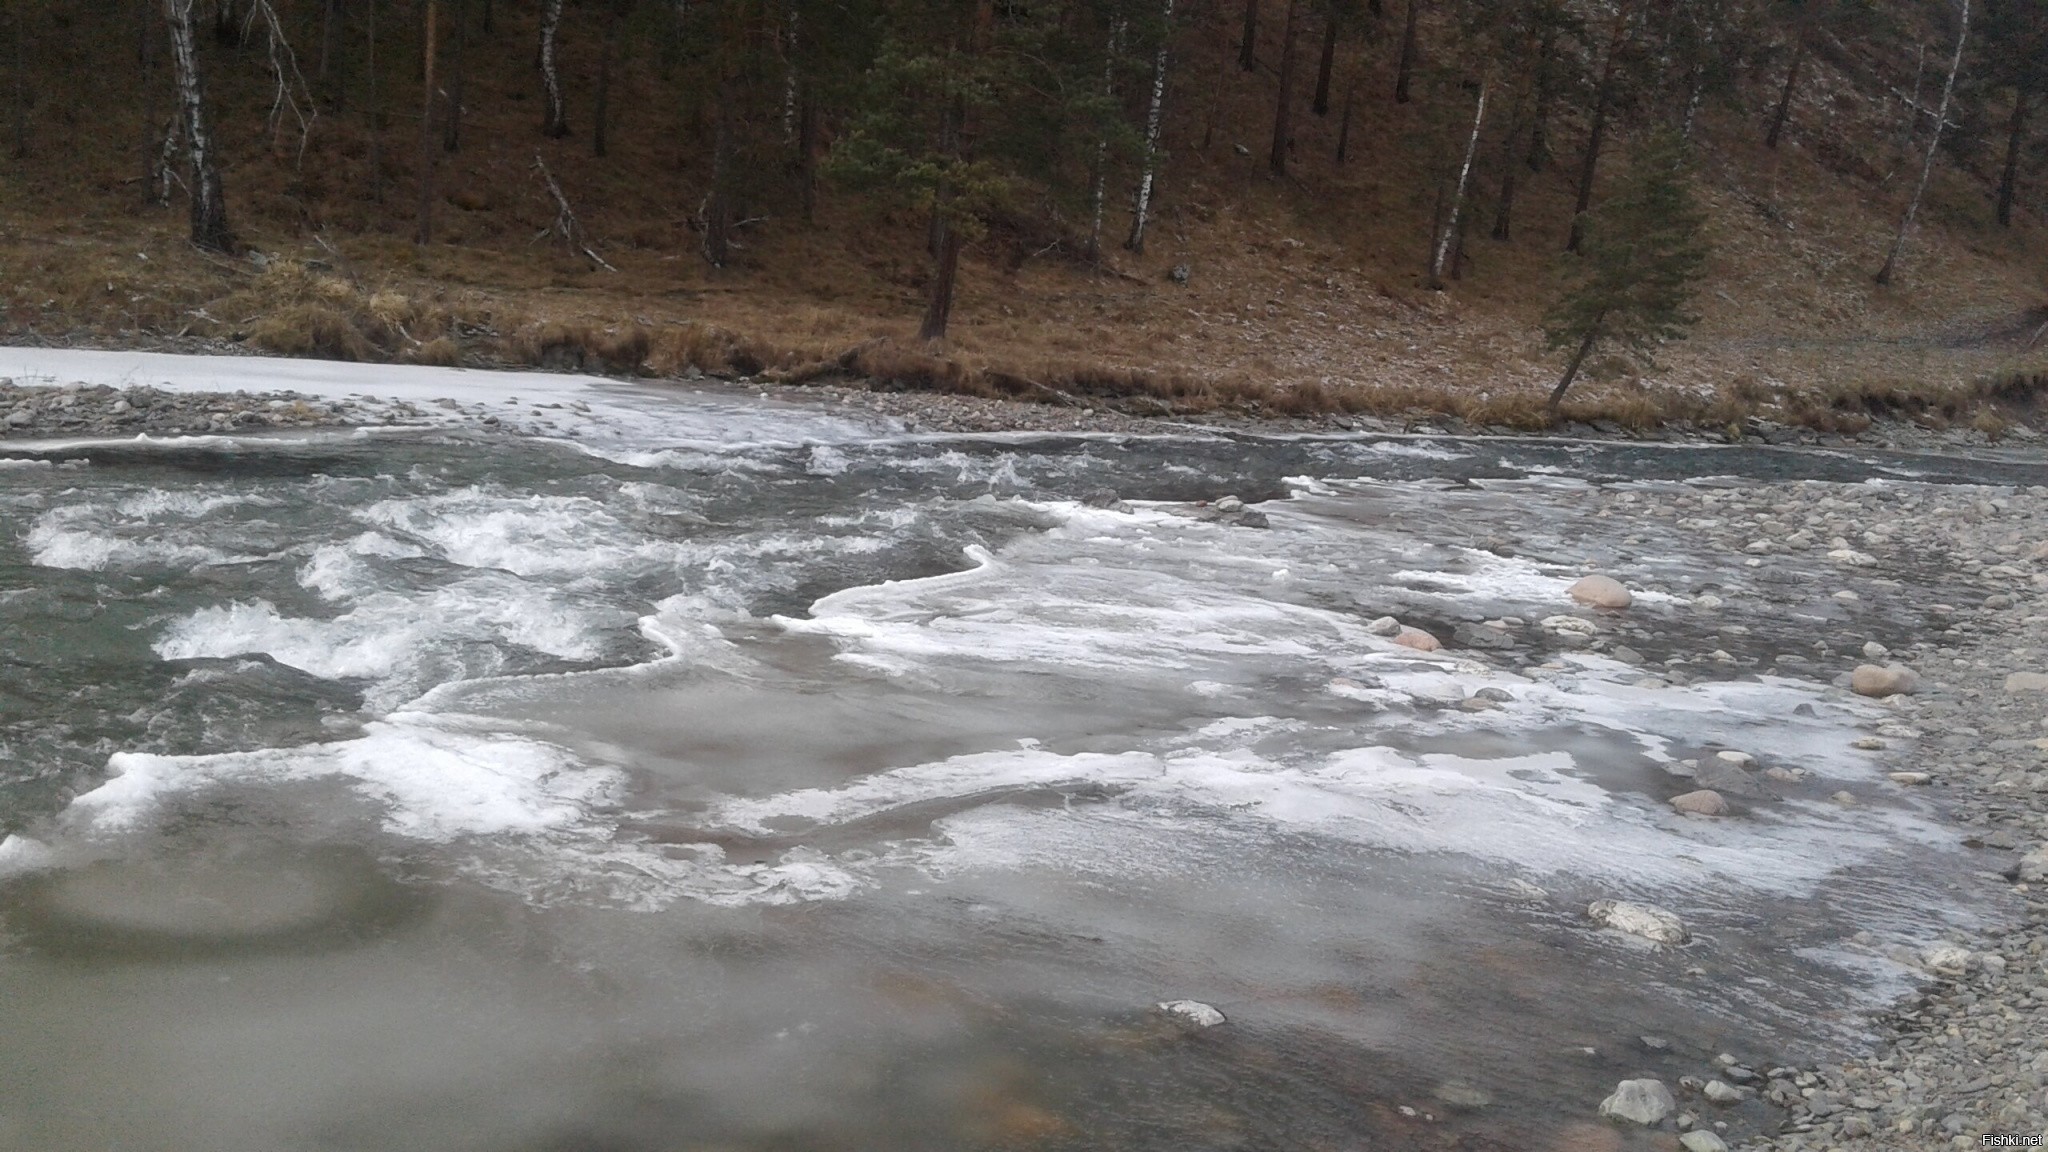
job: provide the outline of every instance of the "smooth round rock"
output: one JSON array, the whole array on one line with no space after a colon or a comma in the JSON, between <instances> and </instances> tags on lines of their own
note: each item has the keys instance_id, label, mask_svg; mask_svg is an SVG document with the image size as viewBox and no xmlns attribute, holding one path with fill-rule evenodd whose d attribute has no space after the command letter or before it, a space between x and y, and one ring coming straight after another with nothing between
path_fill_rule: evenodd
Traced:
<instances>
[{"instance_id":1,"label":"smooth round rock","mask_svg":"<svg viewBox=\"0 0 2048 1152\"><path fill-rule=\"evenodd\" d=\"M1702 789L1672 797L1669 802L1674 809L1682 814L1706 817L1719 817L1727 814L1728 804L1721 794L1711 789Z\"/></svg>"},{"instance_id":2,"label":"smooth round rock","mask_svg":"<svg viewBox=\"0 0 2048 1152\"><path fill-rule=\"evenodd\" d=\"M1614 609L1625 609L1631 605L1633 598L1631 592L1617 580L1607 575L1595 573L1583 577L1570 586L1567 593L1575 602L1595 607Z\"/></svg>"},{"instance_id":3,"label":"smooth round rock","mask_svg":"<svg viewBox=\"0 0 2048 1152\"><path fill-rule=\"evenodd\" d=\"M1621 1081L1614 1093L1601 1102L1599 1109L1600 1116L1651 1126L1658 1124L1675 1109L1675 1100L1669 1090L1660 1080L1648 1078Z\"/></svg>"},{"instance_id":4,"label":"smooth round rock","mask_svg":"<svg viewBox=\"0 0 2048 1152\"><path fill-rule=\"evenodd\" d=\"M1394 644L1425 652L1434 652L1442 647L1441 642L1432 634L1424 630L1404 625L1392 638Z\"/></svg>"},{"instance_id":5,"label":"smooth round rock","mask_svg":"<svg viewBox=\"0 0 2048 1152\"><path fill-rule=\"evenodd\" d=\"M1850 687L1856 694L1873 698L1882 698L1916 692L1919 685L1919 676L1911 669L1899 664L1880 665L1864 664L1855 668L1851 675Z\"/></svg>"}]
</instances>

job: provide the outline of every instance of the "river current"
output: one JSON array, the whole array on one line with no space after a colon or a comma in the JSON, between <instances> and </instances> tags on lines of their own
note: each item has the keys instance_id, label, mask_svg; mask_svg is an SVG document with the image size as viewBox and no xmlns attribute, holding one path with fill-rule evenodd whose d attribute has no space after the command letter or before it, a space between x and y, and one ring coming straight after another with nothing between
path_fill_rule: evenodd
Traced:
<instances>
[{"instance_id":1,"label":"river current","mask_svg":"<svg viewBox=\"0 0 2048 1152\"><path fill-rule=\"evenodd\" d=\"M1608 516L1609 499L1807 479L1849 484L2032 483L2013 465L1767 450L1373 438L916 436L874 420L738 397L609 386L636 417L607 435L520 437L457 420L434 430L0 447L0 1148L161 1150L1144 1149L1581 1148L1596 1102L1624 1075L1682 1076L1727 1051L1757 1062L1854 1038L1910 973L1880 957L1976 915L1954 884L1969 871L1923 800L1891 788L1856 741L1887 712L1769 662L1824 632L1902 638L1880 612L1858 617L1828 579L1769 583L1666 522ZM1671 768L1727 747L1806 772L1811 782L1741 821L1684 820L1663 801L1695 786ZM1587 901L1646 900L1684 915L1694 942L1661 950L1588 924ZM1640 590L1624 615L1576 608L1563 589L1596 568ZM1367 625L1389 613L1447 640L1435 654L1395 647ZM1216 1006L1228 1023L1198 1030L1154 1008L1184 998ZM1271 525L1244 527L1199 505L1233 494ZM1598 652L1539 622L1563 614L1596 623ZM1507 621L1512 647L1460 642L1486 621ZM1714 648L1763 663L1702 666ZM1898 589L1939 597L1937 572Z\"/></svg>"}]
</instances>

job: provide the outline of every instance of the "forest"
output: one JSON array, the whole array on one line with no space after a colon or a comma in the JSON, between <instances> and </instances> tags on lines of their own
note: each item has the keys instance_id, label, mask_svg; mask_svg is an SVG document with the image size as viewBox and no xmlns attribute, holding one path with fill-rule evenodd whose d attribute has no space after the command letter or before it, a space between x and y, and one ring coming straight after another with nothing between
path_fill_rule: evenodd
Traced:
<instances>
[{"instance_id":1,"label":"forest","mask_svg":"<svg viewBox=\"0 0 2048 1152\"><path fill-rule=\"evenodd\" d=\"M1372 362L1373 342L1458 348L1450 379L1550 384L1553 409L1582 368L1640 389L1660 354L1700 324L1723 333L1798 314L1769 281L1807 243L1804 330L1936 328L1959 317L2032 339L1951 373L1969 389L2039 352L2042 281L2048 4L2035 0L65 0L9 2L3 31L12 156L0 200L10 333L85 331L244 340L284 353L457 362L480 355L625 369L875 370L877 336L942 383L1023 393L1146 391L1154 402L1280 401L1262 378L1295 380L1296 407L1371 405L1400 358ZM1313 370L1269 347L1248 359L1202 355L1222 322L1246 343L1314 346ZM1863 389L1913 387L1913 368L1872 370ZM1289 298L1274 284L1317 287L1344 310ZM1741 385L1769 391L1797 373L1780 365ZM1257 303L1186 306L1241 286Z\"/></svg>"}]
</instances>

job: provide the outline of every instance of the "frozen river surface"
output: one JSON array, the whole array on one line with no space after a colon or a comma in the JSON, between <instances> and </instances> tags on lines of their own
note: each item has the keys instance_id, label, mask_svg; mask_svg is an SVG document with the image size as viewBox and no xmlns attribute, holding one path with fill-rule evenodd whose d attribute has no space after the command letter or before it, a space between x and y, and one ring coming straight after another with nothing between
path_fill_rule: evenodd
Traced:
<instances>
[{"instance_id":1,"label":"frozen river surface","mask_svg":"<svg viewBox=\"0 0 2048 1152\"><path fill-rule=\"evenodd\" d=\"M402 433L0 447L0 920L0 1147L29 1149L328 1150L1581 1149L1596 1102L1623 1076L1699 1074L1719 1051L1763 1062L1854 1037L1908 974L1876 956L1972 921L1949 836L1855 744L1891 715L1773 657L1892 633L1887 603L1941 596L1941 573L1761 575L1632 507L1765 483L2014 482L2002 466L1770 452L1447 440L939 437L752 399L518 378L535 398L568 399L557 439L502 436L465 419ZM1679 818L1665 802L1721 750L1747 750L1788 777L1720 822ZM1684 916L1693 942L1660 950L1587 923L1593 899L1647 900ZM1564 589L1593 568L1639 589L1626 613L1577 608ZM1445 639L1438 653L1398 647L1367 625L1391 614ZM1229 1022L1196 1030L1153 1008L1183 998L1215 1005ZM1195 506L1234 493L1271 525L1248 527Z\"/></svg>"}]
</instances>

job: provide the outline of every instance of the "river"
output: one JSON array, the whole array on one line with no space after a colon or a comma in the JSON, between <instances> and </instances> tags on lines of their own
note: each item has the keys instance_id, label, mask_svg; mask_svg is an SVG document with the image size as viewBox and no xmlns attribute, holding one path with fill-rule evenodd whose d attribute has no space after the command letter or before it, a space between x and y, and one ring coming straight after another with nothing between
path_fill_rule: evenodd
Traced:
<instances>
[{"instance_id":1,"label":"river","mask_svg":"<svg viewBox=\"0 0 2048 1152\"><path fill-rule=\"evenodd\" d=\"M1874 605L1944 595L1941 570L1766 577L1629 506L1811 481L1853 488L2033 482L2013 463L1761 449L1371 437L920 436L856 414L731 394L586 382L597 412L576 435L517 435L456 416L436 428L0 446L0 1146L38 1150L344 1150L1585 1148L1594 1106L1625 1075L1683 1076L1725 1051L1756 1062L1851 1042L1912 974L1845 940L1917 943L1979 915L1953 884L1969 870L1924 798L1884 784L1876 758L1853 745L1891 717L1779 656L1841 632L1898 643L1909 626ZM1664 801L1695 786L1679 764L1742 749L1802 777L1728 821L1680 818ZM1588 924L1589 900L1651 901L1685 917L1693 942L1660 949ZM1626 613L1578 609L1563 590L1595 568L1638 590ZM1395 647L1368 625L1389 614L1443 637L1440 653ZM1228 1023L1200 1030L1154 1007L1181 998L1216 1006ZM1269 523L1246 527L1199 504L1234 494ZM1724 1114L1738 1132L1769 1120L1754 1101ZM1649 1135L1597 1129L1607 1147L1658 1147Z\"/></svg>"}]
</instances>

